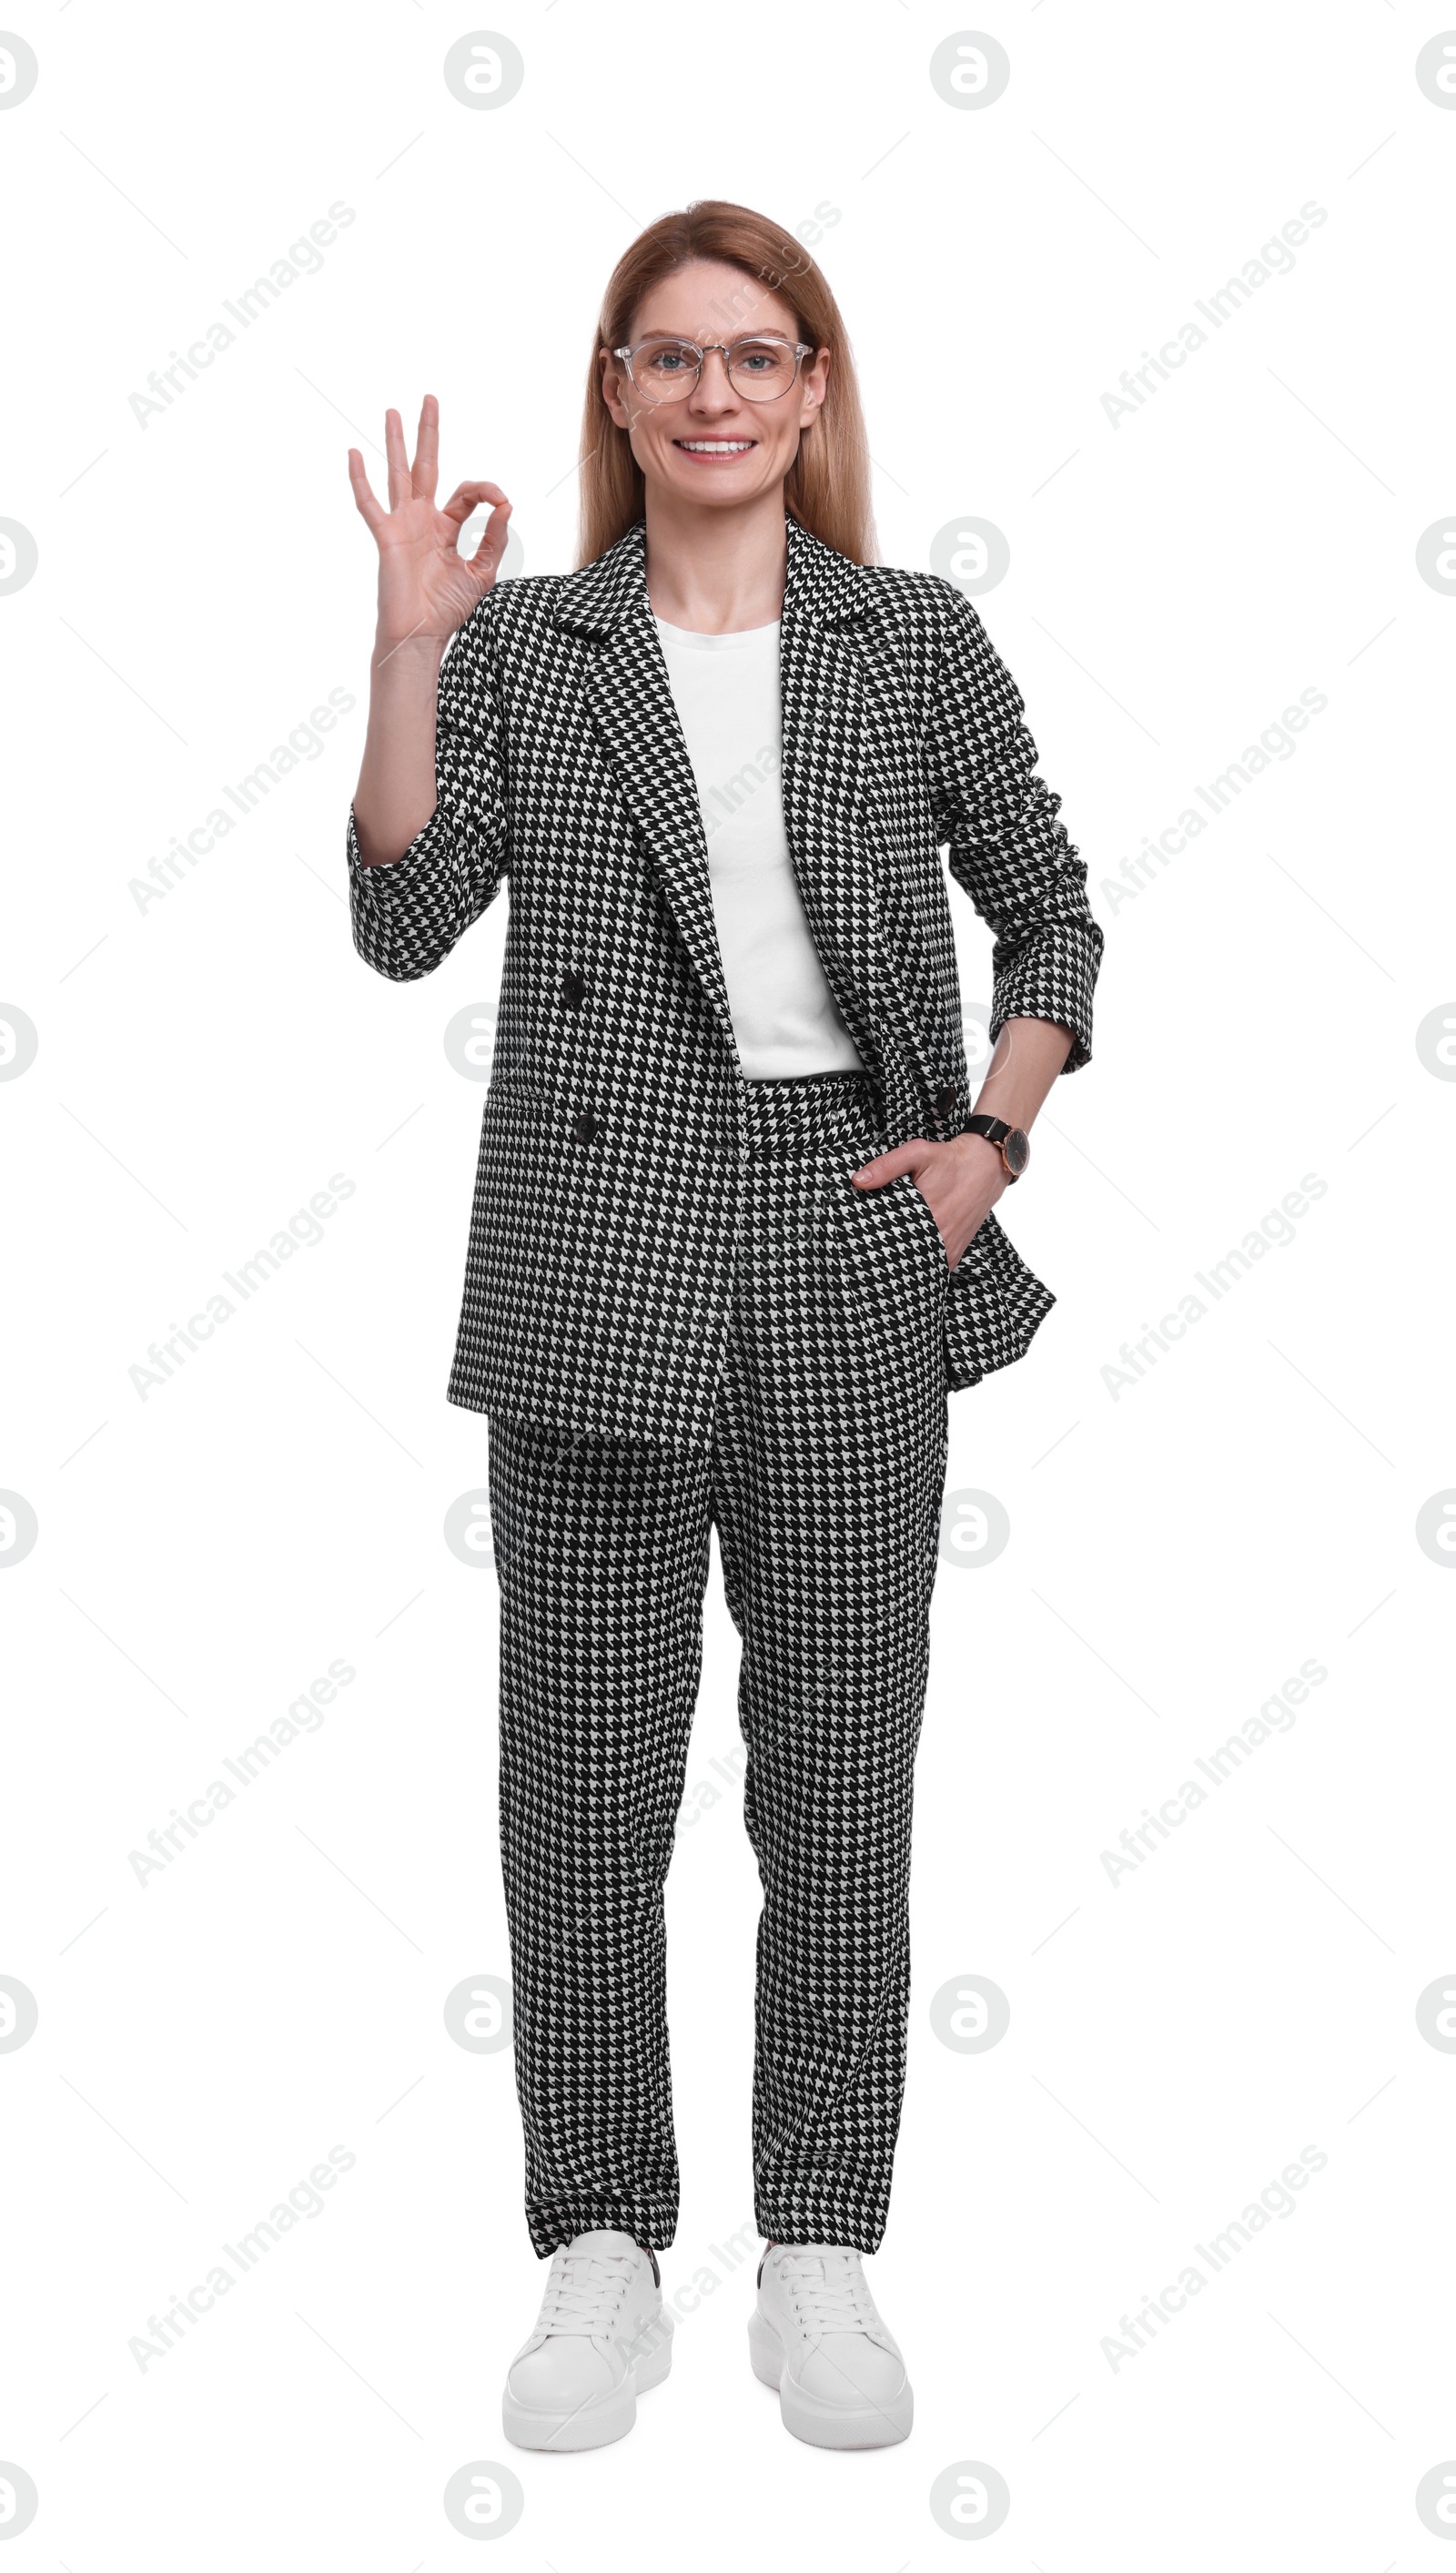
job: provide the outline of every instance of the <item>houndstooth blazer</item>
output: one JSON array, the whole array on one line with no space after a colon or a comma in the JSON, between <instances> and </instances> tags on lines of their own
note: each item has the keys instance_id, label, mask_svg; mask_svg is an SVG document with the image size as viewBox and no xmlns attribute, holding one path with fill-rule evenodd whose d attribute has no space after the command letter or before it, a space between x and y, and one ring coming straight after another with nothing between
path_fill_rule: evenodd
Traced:
<instances>
[{"instance_id":1,"label":"houndstooth blazer","mask_svg":"<svg viewBox=\"0 0 1456 2573\"><path fill-rule=\"evenodd\" d=\"M436 812L394 864L364 866L349 814L348 860L355 945L369 967L396 981L431 973L509 879L509 913L491 1077L484 1100L463 1300L447 1396L457 1404L684 1448L706 1446L727 1328L743 1159L739 1067L716 935L701 808L647 593L642 521L584 568L503 581L480 601L452 643L439 675ZM1086 873L1040 777L1020 695L967 598L939 575L851 562L790 518L781 634L782 790L787 835L808 921L834 998L886 1100L891 1137L952 1138L970 1106L953 933L942 856L994 933L991 1038L1010 1017L1040 1016L1074 1031L1068 1070L1087 1062L1101 932L1086 904ZM949 1280L945 1333L948 1384L962 1387L1021 1356L1053 1300L991 1214Z\"/></svg>"}]
</instances>

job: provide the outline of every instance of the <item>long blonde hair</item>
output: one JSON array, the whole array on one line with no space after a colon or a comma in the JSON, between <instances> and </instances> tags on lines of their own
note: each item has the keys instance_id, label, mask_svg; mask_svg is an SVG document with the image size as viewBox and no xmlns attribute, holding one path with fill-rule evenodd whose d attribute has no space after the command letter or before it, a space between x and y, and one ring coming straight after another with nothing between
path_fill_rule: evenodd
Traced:
<instances>
[{"instance_id":1,"label":"long blonde hair","mask_svg":"<svg viewBox=\"0 0 1456 2573\"><path fill-rule=\"evenodd\" d=\"M785 480L785 504L798 522L852 560L866 564L877 560L868 441L849 339L838 307L821 270L798 239L768 218L729 201L704 200L662 217L645 229L620 257L607 284L589 363L580 441L578 567L592 561L645 514L645 483L625 429L613 423L600 390L599 350L628 344L637 310L651 287L692 260L715 261L736 267L757 285L782 294L795 310L798 338L815 348L828 348L831 360L825 402Z\"/></svg>"}]
</instances>

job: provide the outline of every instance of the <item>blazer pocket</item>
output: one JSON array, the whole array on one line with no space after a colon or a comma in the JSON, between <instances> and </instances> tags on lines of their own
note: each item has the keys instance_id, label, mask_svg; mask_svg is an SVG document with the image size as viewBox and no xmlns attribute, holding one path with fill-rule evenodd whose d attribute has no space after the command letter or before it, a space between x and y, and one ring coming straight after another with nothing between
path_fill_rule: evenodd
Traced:
<instances>
[{"instance_id":1,"label":"blazer pocket","mask_svg":"<svg viewBox=\"0 0 1456 2573\"><path fill-rule=\"evenodd\" d=\"M947 1323L948 1378L952 1387L964 1386L1024 1355L1041 1323L1057 1299L1051 1290L1033 1274L993 1214L989 1213L950 1279Z\"/></svg>"}]
</instances>

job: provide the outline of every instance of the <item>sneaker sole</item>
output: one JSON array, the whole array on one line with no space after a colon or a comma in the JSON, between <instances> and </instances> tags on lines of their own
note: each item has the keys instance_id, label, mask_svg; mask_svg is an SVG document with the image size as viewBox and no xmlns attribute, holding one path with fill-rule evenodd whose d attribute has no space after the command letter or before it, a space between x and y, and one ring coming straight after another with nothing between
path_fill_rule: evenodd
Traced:
<instances>
[{"instance_id":1,"label":"sneaker sole","mask_svg":"<svg viewBox=\"0 0 1456 2573\"><path fill-rule=\"evenodd\" d=\"M786 2353L775 2327L756 2309L748 2323L752 2368L758 2380L778 2391L783 2422L792 2435L807 2443L834 2449L863 2449L898 2443L909 2435L913 2422L913 2393L908 2381L888 2403L854 2407L833 2405L807 2392L789 2373Z\"/></svg>"},{"instance_id":2,"label":"sneaker sole","mask_svg":"<svg viewBox=\"0 0 1456 2573\"><path fill-rule=\"evenodd\" d=\"M645 2331L660 2325L662 2336L657 2346L631 2365L621 2386L570 2410L549 2412L520 2404L506 2388L502 2398L502 2425L506 2439L517 2447L560 2452L580 2451L610 2444L627 2435L636 2420L636 2397L662 2382L670 2372L673 2323L670 2314L663 2308Z\"/></svg>"}]
</instances>

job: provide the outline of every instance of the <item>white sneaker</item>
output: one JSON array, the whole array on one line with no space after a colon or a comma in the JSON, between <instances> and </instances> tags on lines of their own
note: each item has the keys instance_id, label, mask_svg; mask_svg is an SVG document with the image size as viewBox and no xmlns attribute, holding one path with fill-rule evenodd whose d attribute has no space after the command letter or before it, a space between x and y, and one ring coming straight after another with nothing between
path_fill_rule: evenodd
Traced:
<instances>
[{"instance_id":1,"label":"white sneaker","mask_svg":"<svg viewBox=\"0 0 1456 2573\"><path fill-rule=\"evenodd\" d=\"M669 2372L673 2322L662 2302L656 2255L621 2230L601 2229L582 2233L554 2253L537 2323L510 2365L501 2409L505 2436L517 2447L579 2451L623 2438L635 2421L637 2394L662 2381Z\"/></svg>"},{"instance_id":2,"label":"white sneaker","mask_svg":"<svg viewBox=\"0 0 1456 2573\"><path fill-rule=\"evenodd\" d=\"M811 2444L842 2449L876 2447L902 2441L912 2428L913 2396L899 2346L877 2312L857 2249L822 2244L771 2247L760 2262L758 2305L748 2324L753 2370L760 2380L779 2389L782 2421L793 2435Z\"/></svg>"}]
</instances>

